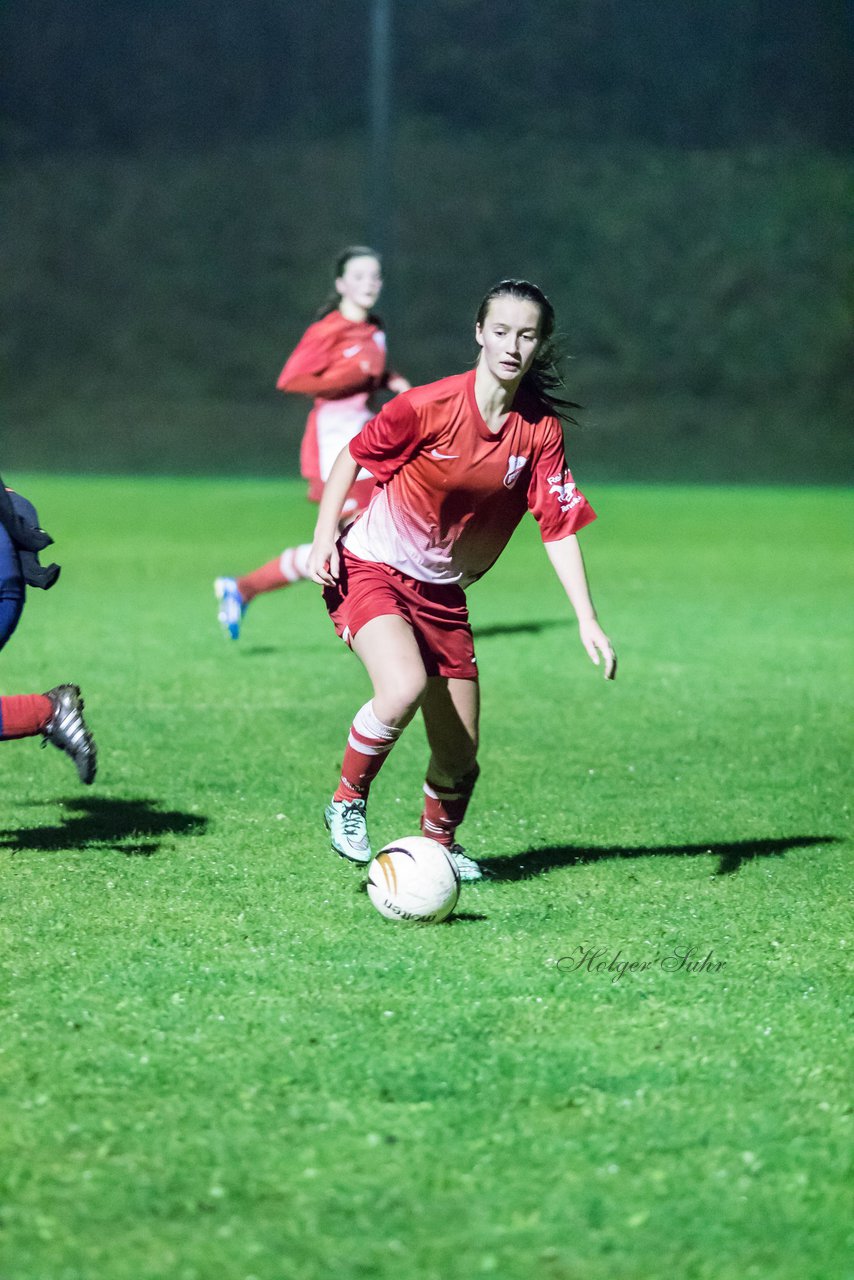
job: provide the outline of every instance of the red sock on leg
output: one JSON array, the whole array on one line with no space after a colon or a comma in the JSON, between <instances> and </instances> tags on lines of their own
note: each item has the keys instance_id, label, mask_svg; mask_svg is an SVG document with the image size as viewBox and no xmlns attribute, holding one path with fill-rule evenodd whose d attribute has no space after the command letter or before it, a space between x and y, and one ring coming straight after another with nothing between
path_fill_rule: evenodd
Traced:
<instances>
[{"instance_id":1,"label":"red sock on leg","mask_svg":"<svg viewBox=\"0 0 854 1280\"><path fill-rule=\"evenodd\" d=\"M351 727L342 765L341 779L333 797L335 801L367 798L371 783L383 765L388 754L402 732L401 728L385 725L374 713L371 701L358 711Z\"/></svg>"},{"instance_id":2,"label":"red sock on leg","mask_svg":"<svg viewBox=\"0 0 854 1280\"><path fill-rule=\"evenodd\" d=\"M238 589L244 601L247 605L256 595L283 588L308 577L308 554L310 550L310 544L304 544L299 546L285 549L280 556L246 575L236 578Z\"/></svg>"},{"instance_id":3,"label":"red sock on leg","mask_svg":"<svg viewBox=\"0 0 854 1280\"><path fill-rule=\"evenodd\" d=\"M12 740L36 735L46 726L53 712L53 703L44 695L15 695L0 697L0 740Z\"/></svg>"},{"instance_id":4,"label":"red sock on leg","mask_svg":"<svg viewBox=\"0 0 854 1280\"><path fill-rule=\"evenodd\" d=\"M479 774L479 768L476 764L469 773L450 786L443 786L432 782L428 776L423 788L425 799L421 822L422 834L448 847L454 843L456 831L463 820Z\"/></svg>"}]
</instances>

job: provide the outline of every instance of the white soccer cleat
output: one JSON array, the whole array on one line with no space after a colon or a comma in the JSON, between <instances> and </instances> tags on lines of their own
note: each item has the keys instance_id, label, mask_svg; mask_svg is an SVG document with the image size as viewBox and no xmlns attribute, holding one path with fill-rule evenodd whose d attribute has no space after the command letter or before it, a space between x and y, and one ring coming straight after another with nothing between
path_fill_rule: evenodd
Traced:
<instances>
[{"instance_id":1,"label":"white soccer cleat","mask_svg":"<svg viewBox=\"0 0 854 1280\"><path fill-rule=\"evenodd\" d=\"M467 856L459 844L455 843L448 848L448 852L457 867L461 882L473 882L483 879L483 871L477 862Z\"/></svg>"},{"instance_id":2,"label":"white soccer cleat","mask_svg":"<svg viewBox=\"0 0 854 1280\"><path fill-rule=\"evenodd\" d=\"M366 821L366 801L360 799L338 801L332 800L325 810L324 816L325 824L330 834L332 848L342 857L355 863L365 865L371 862L372 856Z\"/></svg>"}]
</instances>

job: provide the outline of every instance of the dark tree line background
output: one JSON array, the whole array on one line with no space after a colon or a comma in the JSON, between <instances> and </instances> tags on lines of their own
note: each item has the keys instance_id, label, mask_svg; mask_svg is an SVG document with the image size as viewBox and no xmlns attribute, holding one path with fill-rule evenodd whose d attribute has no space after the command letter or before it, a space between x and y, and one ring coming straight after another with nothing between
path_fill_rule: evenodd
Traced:
<instances>
[{"instance_id":1,"label":"dark tree line background","mask_svg":"<svg viewBox=\"0 0 854 1280\"><path fill-rule=\"evenodd\" d=\"M571 397L590 407L572 451L588 476L841 482L852 479L851 224L853 199L851 0L393 0L393 132L388 186L387 289L382 300L395 361L413 381L429 381L472 360L471 316L482 291L503 274L529 275L551 292L567 340ZM293 472L306 406L273 390L277 371L329 286L329 266L341 244L370 239L378 224L368 132L371 0L6 0L0 8L0 196L7 230L0 242L0 346L8 413L2 448L4 466L97 470Z\"/></svg>"},{"instance_id":2,"label":"dark tree line background","mask_svg":"<svg viewBox=\"0 0 854 1280\"><path fill-rule=\"evenodd\" d=\"M792 140L845 148L854 135L850 90L851 0L725 0L699 4L670 0L398 0L394 14L397 47L395 91L402 112L435 115L455 128L503 127L563 132L597 140L634 138L661 145L722 147L749 142ZM362 111L369 56L366 0L6 0L0 13L2 143L7 154L71 147L118 149L206 146L240 138L322 133L350 127Z\"/></svg>"}]
</instances>

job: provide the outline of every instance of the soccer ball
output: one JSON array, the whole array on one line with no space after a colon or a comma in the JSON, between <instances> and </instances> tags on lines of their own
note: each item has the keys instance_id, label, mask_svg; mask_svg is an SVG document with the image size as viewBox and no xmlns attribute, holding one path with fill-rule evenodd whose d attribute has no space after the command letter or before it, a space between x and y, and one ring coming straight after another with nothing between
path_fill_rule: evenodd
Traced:
<instances>
[{"instance_id":1,"label":"soccer ball","mask_svg":"<svg viewBox=\"0 0 854 1280\"><path fill-rule=\"evenodd\" d=\"M388 844L373 858L368 871L367 893L375 908L388 919L414 923L437 923L446 919L454 909L460 893L460 877L457 867L447 849L436 841L422 836L409 836Z\"/></svg>"}]
</instances>

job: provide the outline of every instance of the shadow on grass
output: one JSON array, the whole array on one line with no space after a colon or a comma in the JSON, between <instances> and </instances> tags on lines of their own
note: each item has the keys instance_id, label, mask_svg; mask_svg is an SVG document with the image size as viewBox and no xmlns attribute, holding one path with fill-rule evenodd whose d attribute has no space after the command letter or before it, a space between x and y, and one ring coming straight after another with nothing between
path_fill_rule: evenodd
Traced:
<instances>
[{"instance_id":1,"label":"shadow on grass","mask_svg":"<svg viewBox=\"0 0 854 1280\"><path fill-rule=\"evenodd\" d=\"M506 635L529 634L536 634L550 628L566 626L569 619L548 619L544 620L520 622L473 627L473 636L478 640Z\"/></svg>"},{"instance_id":2,"label":"shadow on grass","mask_svg":"<svg viewBox=\"0 0 854 1280\"><path fill-rule=\"evenodd\" d=\"M558 868L594 863L606 859L626 859L657 856L712 856L720 859L715 875L733 874L745 863L759 857L778 857L793 849L838 843L840 838L836 836L805 836L684 845L590 847L576 846L550 847L531 850L518 857L478 858L479 863L492 881L515 881L531 879Z\"/></svg>"},{"instance_id":3,"label":"shadow on grass","mask_svg":"<svg viewBox=\"0 0 854 1280\"><path fill-rule=\"evenodd\" d=\"M0 850L8 850L13 854L26 851L54 852L79 849L94 845L112 848L128 856L150 856L158 851L161 838L167 836L194 836L204 833L208 821L206 817L178 811L160 811L152 800L144 799L119 800L95 797L77 797L61 802L63 809L61 824L13 830L0 830Z\"/></svg>"}]
</instances>

